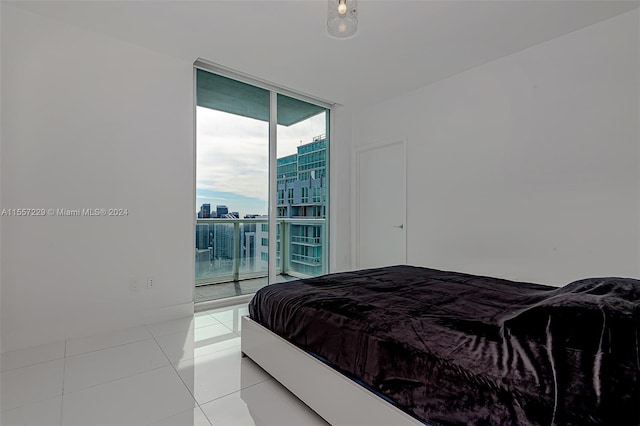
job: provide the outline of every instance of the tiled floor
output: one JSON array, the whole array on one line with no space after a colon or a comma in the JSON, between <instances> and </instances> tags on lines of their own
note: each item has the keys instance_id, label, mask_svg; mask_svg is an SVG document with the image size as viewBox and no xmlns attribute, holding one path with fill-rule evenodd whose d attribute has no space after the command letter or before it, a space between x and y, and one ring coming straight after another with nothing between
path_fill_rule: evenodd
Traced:
<instances>
[{"instance_id":1,"label":"tiled floor","mask_svg":"<svg viewBox=\"0 0 640 426\"><path fill-rule=\"evenodd\" d=\"M242 358L240 350L240 317L247 314L246 304L199 313L192 317L123 330L113 333L45 345L30 349L2 354L0 378L0 425L43 425L173 425L177 426L224 425L327 425L324 421L248 358Z\"/></svg>"}]
</instances>

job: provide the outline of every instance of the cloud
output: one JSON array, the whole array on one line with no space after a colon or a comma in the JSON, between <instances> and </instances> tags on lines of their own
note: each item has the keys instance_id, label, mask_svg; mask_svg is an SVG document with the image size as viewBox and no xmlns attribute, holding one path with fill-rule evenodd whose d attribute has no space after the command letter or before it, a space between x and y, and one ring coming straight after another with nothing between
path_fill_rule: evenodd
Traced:
<instances>
[{"instance_id":1,"label":"cloud","mask_svg":"<svg viewBox=\"0 0 640 426\"><path fill-rule=\"evenodd\" d=\"M199 107L197 111L197 162L196 166L197 182L196 189L204 189L241 194L247 197L262 199L266 200L268 195L268 123L252 119Z\"/></svg>"},{"instance_id":2,"label":"cloud","mask_svg":"<svg viewBox=\"0 0 640 426\"><path fill-rule=\"evenodd\" d=\"M197 106L196 113L196 189L197 199L211 202L212 206L221 201L211 201L210 195L215 193L217 198L222 193L227 194L228 204L241 203L244 207L228 205L231 210L247 213L263 213L255 209L266 204L268 196L269 148L269 124L262 121ZM320 114L290 127L278 126L278 143L277 156L281 157L295 153L299 145L311 142L314 137L325 133L325 114Z\"/></svg>"}]
</instances>

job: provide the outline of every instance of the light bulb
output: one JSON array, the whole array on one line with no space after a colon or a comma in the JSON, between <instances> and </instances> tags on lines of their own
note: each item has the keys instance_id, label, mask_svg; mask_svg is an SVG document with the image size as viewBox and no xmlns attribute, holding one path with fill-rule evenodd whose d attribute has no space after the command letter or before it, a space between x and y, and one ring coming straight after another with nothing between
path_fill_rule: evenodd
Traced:
<instances>
[{"instance_id":1,"label":"light bulb","mask_svg":"<svg viewBox=\"0 0 640 426\"><path fill-rule=\"evenodd\" d=\"M341 16L342 15L346 14L347 10L346 0L340 0L339 3L338 8L338 12Z\"/></svg>"}]
</instances>

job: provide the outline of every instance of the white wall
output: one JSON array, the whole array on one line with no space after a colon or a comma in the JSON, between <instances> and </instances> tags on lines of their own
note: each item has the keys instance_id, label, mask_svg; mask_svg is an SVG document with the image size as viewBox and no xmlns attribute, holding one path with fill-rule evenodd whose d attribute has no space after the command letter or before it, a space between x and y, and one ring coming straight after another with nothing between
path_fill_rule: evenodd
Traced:
<instances>
[{"instance_id":1,"label":"white wall","mask_svg":"<svg viewBox=\"0 0 640 426\"><path fill-rule=\"evenodd\" d=\"M586 276L639 276L640 243L639 116L639 12L635 10L473 69L399 97L356 112L353 125L354 147L408 138L408 200L407 243L409 264L560 285Z\"/></svg>"},{"instance_id":2,"label":"white wall","mask_svg":"<svg viewBox=\"0 0 640 426\"><path fill-rule=\"evenodd\" d=\"M0 208L128 208L127 217L2 217L0 307L2 352L10 350L172 318L193 312L194 252L193 63L106 36L100 35L1 3L1 88L2 94ZM332 116L330 261L331 272L350 268L350 176L351 110L340 106ZM137 278L143 285L149 275L155 277L156 288L130 292L130 278Z\"/></svg>"},{"instance_id":3,"label":"white wall","mask_svg":"<svg viewBox=\"0 0 640 426\"><path fill-rule=\"evenodd\" d=\"M194 276L193 259L194 154L193 145L193 64L19 10L2 3L2 119L1 208L128 208L128 217L2 217L2 251L1 326L3 351L155 321L191 312ZM128 282L132 276L144 282L147 276L155 276L156 288L131 293Z\"/></svg>"}]
</instances>

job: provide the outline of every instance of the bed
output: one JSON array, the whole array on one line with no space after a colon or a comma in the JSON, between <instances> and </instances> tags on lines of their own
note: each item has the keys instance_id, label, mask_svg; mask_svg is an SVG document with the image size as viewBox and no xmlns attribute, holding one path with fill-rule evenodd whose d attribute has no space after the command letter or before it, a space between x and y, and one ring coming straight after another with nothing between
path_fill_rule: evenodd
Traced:
<instances>
[{"instance_id":1,"label":"bed","mask_svg":"<svg viewBox=\"0 0 640 426\"><path fill-rule=\"evenodd\" d=\"M249 306L250 316L243 318L242 350L331 424L401 425L418 424L446 425L461 424L640 424L640 281L627 278L594 278L577 281L560 288L411 266L394 266L334 274L267 286L256 293Z\"/></svg>"}]
</instances>

